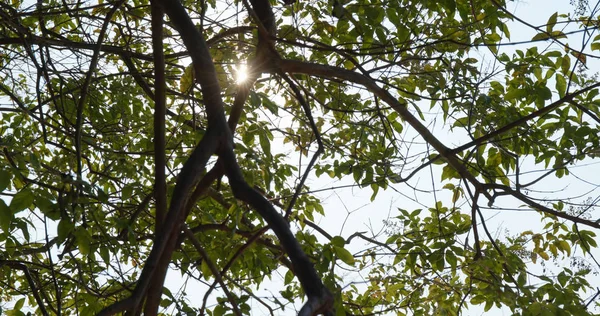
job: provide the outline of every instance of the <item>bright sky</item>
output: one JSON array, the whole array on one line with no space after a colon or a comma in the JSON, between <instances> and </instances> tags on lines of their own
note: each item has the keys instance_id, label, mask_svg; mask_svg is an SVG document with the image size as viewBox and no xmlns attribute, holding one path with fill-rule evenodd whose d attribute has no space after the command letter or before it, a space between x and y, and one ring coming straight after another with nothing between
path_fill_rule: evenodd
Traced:
<instances>
[{"instance_id":1,"label":"bright sky","mask_svg":"<svg viewBox=\"0 0 600 316\"><path fill-rule=\"evenodd\" d=\"M317 224L330 233L336 233L346 238L356 231L372 233L378 236L380 241L386 241L383 222L396 215L396 208L411 210L431 206L432 197L430 193L415 192L404 185L395 185L398 191L390 190L380 192L374 202L370 202L371 189L362 190L357 187L325 191L317 195L322 199L326 214ZM588 163L572 169L571 176L558 179L550 177L535 187L541 192L545 192L546 197L562 197L566 198L577 197L570 202L580 203L587 198L598 199L599 195L597 176L600 172L599 162L590 160ZM538 213L521 208L521 211L507 211L483 210L488 228L501 240L508 232L514 234L528 230L542 229ZM533 25L544 25L554 12L571 13L575 10L567 1L551 0L530 0L510 3L511 12ZM451 135L443 129L440 113L435 108L425 114L427 120L431 123L430 128L441 141L456 145L464 144L469 139L448 139L456 136L455 130ZM441 170L435 168L429 171L424 170L410 182L413 186L425 191L442 188L439 183ZM527 42L537 33L517 21L508 25L512 36L510 42ZM337 181L324 176L318 179L313 179L307 184L314 190L331 188L353 184L353 179ZM533 167L531 163L524 163L521 169L533 171L521 178L522 183L540 176L544 171ZM520 209L521 204L507 199L498 199L496 203L506 208ZM483 48L480 52L471 52L478 59L493 62L493 57ZM525 50L530 44L501 47L501 51L510 55L517 49ZM568 43L573 49L582 49L581 39L570 35ZM485 315L511 315L509 309L491 309ZM357 252L363 250L365 245L355 238L353 242L348 248ZM465 311L463 315L476 315L483 314L483 307L472 307ZM532 265L532 271L553 270L552 263L547 263L545 267L539 264ZM561 49L556 45L550 45L550 42L538 42L540 50L548 48L554 50ZM361 282L361 277L355 274L349 274L346 280L346 285L352 282ZM437 198L446 203L450 201L450 195L446 192L437 192ZM588 59L588 67L592 73L600 64L597 60ZM593 287L600 287L600 277L589 280ZM412 139L414 131L407 131L406 139ZM583 297L590 297L595 293L586 293ZM411 148L411 151L420 152L419 148ZM600 251L596 250L595 255L600 258ZM569 264L568 259L558 264ZM574 26L570 25L567 30L572 30ZM468 204L462 208L468 211ZM600 218L600 212L595 212ZM280 315L290 315L288 312ZM544 193L538 194L544 197ZM274 286L274 290L280 287ZM425 106L424 111L429 107Z\"/></svg>"},{"instance_id":2,"label":"bright sky","mask_svg":"<svg viewBox=\"0 0 600 316\"><path fill-rule=\"evenodd\" d=\"M317 194L322 200L327 215L316 221L320 226L333 235L337 234L346 238L354 232L365 232L367 236L373 234L381 241L386 241L384 221L396 216L397 208L412 210L432 205L432 194L416 192L405 185L398 185L395 190L380 191L375 201L371 203L370 198L372 193L370 189L362 190L356 187L331 190L326 190ZM589 164L573 169L571 177L560 179L549 179L535 187L541 191L546 191L547 196L579 197L572 201L580 203L587 197L595 199L599 198L597 180L600 170L598 163L590 160ZM515 233L540 227L538 213L526 211L504 211L486 210L487 226L501 238L508 232ZM513 12L524 20L534 25L545 24L549 16L556 11L565 12L573 12L575 8L566 1L552 0L530 0L511 3ZM424 170L410 182L411 185L425 191L440 189L440 170L434 167L430 170ZM450 144L458 145L464 143L468 139L443 139L449 135L443 128L439 113L435 108L425 114L434 134ZM307 184L314 190L333 188L354 183L351 178L339 181L323 176L319 178L311 178ZM273 281L263 284L259 292L267 296L278 295L278 290L283 289L282 282L285 271L279 270L272 274ZM512 35L511 42L529 41L536 32L515 22L509 26ZM186 288L189 301L201 303L206 287L190 284ZM176 294L182 283L179 272L170 272L167 286ZM361 275L349 272L344 285L362 281ZM347 249L356 252L364 249L365 244L356 239ZM528 45L521 46L504 46L501 50L510 54L515 49L525 49ZM497 203L510 208L519 208L519 204L499 199ZM489 63L493 60L486 51L472 52L479 58L484 57ZM478 315L483 313L482 308L469 308L464 315ZM485 315L510 315L508 310L492 310ZM449 193L441 191L436 193L439 200L450 201ZM597 69L600 64L597 60L588 59L588 67L592 70ZM569 45L576 49L581 48L581 40L569 39ZM259 315L265 312L257 302L253 307L257 311L252 315ZM416 135L407 127L405 139L411 139ZM593 286L600 286L600 277L589 280ZM294 311L287 309L277 315L292 315ZM546 48L549 42L539 42L541 48ZM531 267L538 270L543 268L539 264ZM528 176L534 179L539 173L533 173ZM524 168L532 168L530 164L524 163ZM425 149L411 148L416 152ZM600 252L596 250L595 254L600 257ZM550 49L558 49L557 45ZM552 265L545 268L552 269Z\"/></svg>"},{"instance_id":3,"label":"bright sky","mask_svg":"<svg viewBox=\"0 0 600 316\"><path fill-rule=\"evenodd\" d=\"M320 227L333 235L337 234L346 238L355 232L363 232L367 235L378 237L380 241L386 240L384 222L397 215L397 207L409 210L431 206L432 197L430 193L415 192L404 185L395 186L397 190L380 191L375 202L370 201L371 189L362 190L357 187L327 190L353 184L353 179L333 180L323 175L321 178L311 178L307 184L314 190L325 190L317 194L322 199L326 215L317 221ZM597 162L590 161L589 163L573 169L570 177L559 179L549 178L535 187L549 197L578 197L571 202L580 203L587 197L598 198L597 175L600 171ZM501 240L507 233L513 234L532 229L541 229L540 216L535 212L523 208L519 211L507 211L485 210L486 222L489 229ZM532 25L543 25L552 14L557 11L564 13L573 12L574 8L565 1L530 0L511 3L511 11ZM449 134L445 131L440 118L440 112L435 109L424 113L432 131L437 131L435 135L449 144L460 145L468 139L447 139L446 135L456 137L456 133ZM435 189L440 190L440 170L435 168L428 171L424 169L410 184L424 191ZM277 291L283 288L282 282L285 270L279 270L272 274L273 282L263 284L261 291L265 297L277 296ZM510 26L511 42L528 41L537 33L515 21ZM523 170L532 169L531 173L523 176L522 181L527 183L527 178L535 179L543 171L532 167L531 163L525 162L522 166ZM348 273L343 285L363 281L366 276L355 273ZM497 199L497 204L507 208L519 209L521 205L507 199ZM471 52L476 57L489 63L494 60L486 50ZM366 244L355 238L348 247L351 251L358 252L364 249ZM501 51L511 55L515 49L526 49L529 45L502 46ZM476 315L483 314L483 307L472 307L464 311L464 315ZM509 309L493 309L485 315L510 315ZM581 48L581 41L575 37L570 37L569 46L576 49ZM539 264L531 265L534 272L544 269L550 271L554 268L551 263L543 267ZM437 191L437 199L450 202L450 193ZM253 308L257 316L261 313L268 314L256 303ZM188 288L187 293L197 293L198 299L204 293L204 289L192 290ZM588 60L588 68L597 69L598 64L597 60ZM538 42L540 49L545 49L549 47L550 42ZM405 139L412 139L415 135L408 127ZM593 286L600 286L600 277L590 280ZM290 315L294 312L287 309L277 315ZM410 148L415 152L420 152L420 148ZM289 158L295 161L298 157L294 155ZM308 164L308 158L304 158L304 165ZM555 44L550 49L560 49ZM319 234L315 233L321 240L326 241ZM569 264L566 260L558 264ZM468 204L462 207L468 210ZM197 299L190 297L193 302ZM586 293L590 296L594 293Z\"/></svg>"}]
</instances>

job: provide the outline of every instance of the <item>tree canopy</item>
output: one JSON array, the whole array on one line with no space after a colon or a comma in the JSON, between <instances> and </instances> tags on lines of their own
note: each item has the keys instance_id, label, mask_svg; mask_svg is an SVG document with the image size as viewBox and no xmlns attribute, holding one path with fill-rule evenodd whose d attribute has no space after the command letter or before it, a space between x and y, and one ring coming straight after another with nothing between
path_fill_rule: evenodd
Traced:
<instances>
[{"instance_id":1,"label":"tree canopy","mask_svg":"<svg viewBox=\"0 0 600 316\"><path fill-rule=\"evenodd\" d=\"M41 1L4 0L0 2L0 195L0 296L2 312L11 315L115 315L180 315L453 315L500 310L516 315L597 315L600 308L596 233L599 229L600 83L594 69L600 47L598 3L579 1L558 7L538 22L507 0L384 1L378 0L155 0ZM347 205L355 193L365 196L362 216L351 216L357 205ZM327 202L325 194L336 194L338 203ZM176 275L183 287L172 287ZM369 222L369 215L386 220Z\"/></svg>"}]
</instances>

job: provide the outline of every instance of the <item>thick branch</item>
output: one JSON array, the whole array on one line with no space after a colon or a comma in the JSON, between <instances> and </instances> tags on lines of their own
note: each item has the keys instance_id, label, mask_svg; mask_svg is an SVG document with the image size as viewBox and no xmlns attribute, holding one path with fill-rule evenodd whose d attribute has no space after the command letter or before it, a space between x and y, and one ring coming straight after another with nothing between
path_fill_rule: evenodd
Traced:
<instances>
[{"instance_id":1,"label":"thick branch","mask_svg":"<svg viewBox=\"0 0 600 316\"><path fill-rule=\"evenodd\" d=\"M155 188L156 210L156 228L158 231L161 222L163 221L166 214L167 205L166 194L166 176L165 172L166 164L166 149L165 126L166 104L166 94L165 61L163 49L163 13L162 8L153 1L151 10L152 12L152 37L154 61L155 83L155 88L154 101L155 105L154 118L154 134L155 156Z\"/></svg>"},{"instance_id":2,"label":"thick branch","mask_svg":"<svg viewBox=\"0 0 600 316\"><path fill-rule=\"evenodd\" d=\"M10 260L0 260L0 267L6 265L14 269L22 270L25 275L30 288L31 288L34 297L39 308L41 313L46 316L49 314L46 309L43 301L39 294L38 289L32 277L28 267L25 264Z\"/></svg>"},{"instance_id":3,"label":"thick branch","mask_svg":"<svg viewBox=\"0 0 600 316\"><path fill-rule=\"evenodd\" d=\"M201 173L210 157L217 149L219 136L210 126L207 132L192 153L190 157L184 164L174 190L168 214L160 230L156 235L155 242L138 281L135 290L129 298L115 303L102 310L98 315L112 315L125 310L137 307L143 299L149 284L153 277L160 260L166 253L170 259L177 238L172 236L177 234L185 218L183 210L188 198L189 192L196 184L200 178Z\"/></svg>"},{"instance_id":4,"label":"thick branch","mask_svg":"<svg viewBox=\"0 0 600 316\"><path fill-rule=\"evenodd\" d=\"M294 271L308 297L308 301L301 311L300 315L313 315L319 312L325 312L329 310L332 299L331 295L324 286L312 264L289 229L287 221L275 210L272 204L257 191L252 188L246 183L240 170L232 150L228 147L227 150L220 151L219 155L226 167L226 171L234 196L239 199L248 203L265 219L280 241L284 249L290 258L294 267Z\"/></svg>"},{"instance_id":5,"label":"thick branch","mask_svg":"<svg viewBox=\"0 0 600 316\"><path fill-rule=\"evenodd\" d=\"M155 89L154 100L155 105L154 118L154 139L155 153L154 151L155 164L154 168L155 174L155 207L156 211L155 222L155 233L158 233L166 216L167 208L167 197L166 176L165 172L166 166L166 145L165 130L166 98L165 61L163 47L163 19L164 13L161 7L153 0L151 4L152 32L152 41L154 60ZM153 316L157 314L162 294L163 284L163 280L154 277L149 289L144 310L144 315Z\"/></svg>"},{"instance_id":6,"label":"thick branch","mask_svg":"<svg viewBox=\"0 0 600 316\"><path fill-rule=\"evenodd\" d=\"M152 250L132 296L105 308L99 315L110 315L128 309L136 308L140 303L147 289L150 279L164 280L169 262L177 240L176 236L185 218L185 206L188 201L189 192L197 183L210 155L219 147L219 155L223 162L235 196L250 203L267 221L277 235L292 261L296 274L308 297L308 301L301 311L301 315L311 315L328 310L332 301L330 293L325 289L312 264L303 252L283 218L264 197L248 186L242 175L233 152L232 134L226 123L216 72L207 46L200 32L196 27L179 1L175 0L162 0L161 3L175 28L180 34L192 58L197 81L201 85L209 126L206 134L184 165L177 182L169 211L163 227L158 233Z\"/></svg>"}]
</instances>

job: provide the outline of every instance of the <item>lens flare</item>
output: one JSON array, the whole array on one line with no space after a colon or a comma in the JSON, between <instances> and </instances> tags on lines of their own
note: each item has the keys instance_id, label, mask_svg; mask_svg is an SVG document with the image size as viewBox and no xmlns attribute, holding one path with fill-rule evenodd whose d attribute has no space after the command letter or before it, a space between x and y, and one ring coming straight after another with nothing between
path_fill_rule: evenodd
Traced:
<instances>
[{"instance_id":1,"label":"lens flare","mask_svg":"<svg viewBox=\"0 0 600 316\"><path fill-rule=\"evenodd\" d=\"M247 67L245 64L241 64L236 67L236 82L239 84L243 83L247 80L248 76Z\"/></svg>"}]
</instances>

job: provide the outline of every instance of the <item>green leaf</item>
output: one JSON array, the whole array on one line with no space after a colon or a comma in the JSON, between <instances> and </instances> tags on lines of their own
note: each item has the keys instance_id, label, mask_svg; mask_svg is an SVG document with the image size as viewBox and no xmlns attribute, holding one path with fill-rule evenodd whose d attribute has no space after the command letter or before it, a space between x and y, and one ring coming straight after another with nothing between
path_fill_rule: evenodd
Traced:
<instances>
[{"instance_id":1,"label":"green leaf","mask_svg":"<svg viewBox=\"0 0 600 316\"><path fill-rule=\"evenodd\" d=\"M271 143L268 137L265 133L260 133L259 136L259 140L261 147L261 148L265 154L269 157L271 154Z\"/></svg>"},{"instance_id":2,"label":"green leaf","mask_svg":"<svg viewBox=\"0 0 600 316\"><path fill-rule=\"evenodd\" d=\"M457 259L457 258L453 251L446 251L445 254L446 261L449 263L452 269L456 269L458 260Z\"/></svg>"},{"instance_id":3,"label":"green leaf","mask_svg":"<svg viewBox=\"0 0 600 316\"><path fill-rule=\"evenodd\" d=\"M206 260L202 260L201 267L200 266L202 274L205 280L207 280L213 275L211 270Z\"/></svg>"},{"instance_id":4,"label":"green leaf","mask_svg":"<svg viewBox=\"0 0 600 316\"><path fill-rule=\"evenodd\" d=\"M472 297L470 301L472 303L470 304L477 305L483 303L487 301L486 297L485 297L481 295L476 295Z\"/></svg>"},{"instance_id":5,"label":"green leaf","mask_svg":"<svg viewBox=\"0 0 600 316\"><path fill-rule=\"evenodd\" d=\"M122 190L122 197L121 197L123 201L129 200L131 198L133 191L133 185L128 185L130 184L126 185L125 185Z\"/></svg>"},{"instance_id":6,"label":"green leaf","mask_svg":"<svg viewBox=\"0 0 600 316\"><path fill-rule=\"evenodd\" d=\"M531 304L528 311L532 314L530 315L541 315L542 310L543 306L542 304L538 302L535 302Z\"/></svg>"},{"instance_id":7,"label":"green leaf","mask_svg":"<svg viewBox=\"0 0 600 316\"><path fill-rule=\"evenodd\" d=\"M561 63L561 69L562 73L568 76L569 73L571 69L571 63L570 58L567 54L560 59Z\"/></svg>"},{"instance_id":8,"label":"green leaf","mask_svg":"<svg viewBox=\"0 0 600 316\"><path fill-rule=\"evenodd\" d=\"M337 257L343 261L345 263L352 266L355 262L355 260L353 256L349 251L342 247L334 246L334 250Z\"/></svg>"},{"instance_id":9,"label":"green leaf","mask_svg":"<svg viewBox=\"0 0 600 316\"><path fill-rule=\"evenodd\" d=\"M506 38L510 40L510 31L506 23L499 22L500 26L500 27L503 33L506 37Z\"/></svg>"},{"instance_id":10,"label":"green leaf","mask_svg":"<svg viewBox=\"0 0 600 316\"><path fill-rule=\"evenodd\" d=\"M11 201L10 206L10 208L14 214L15 214L22 211L27 208L28 208L33 204L34 198L33 194L30 190L26 189L23 189L16 194Z\"/></svg>"},{"instance_id":11,"label":"green leaf","mask_svg":"<svg viewBox=\"0 0 600 316\"><path fill-rule=\"evenodd\" d=\"M567 241L563 240L559 240L558 242L559 246L560 249L566 252L569 257L571 254L571 247L569 243Z\"/></svg>"},{"instance_id":12,"label":"green leaf","mask_svg":"<svg viewBox=\"0 0 600 316\"><path fill-rule=\"evenodd\" d=\"M555 78L556 80L556 88L558 93L561 98L565 96L567 89L567 84L566 80L564 76L560 74L556 74Z\"/></svg>"},{"instance_id":13,"label":"green leaf","mask_svg":"<svg viewBox=\"0 0 600 316\"><path fill-rule=\"evenodd\" d=\"M100 188L97 188L97 194L98 198L101 202L106 203L108 202L108 196L105 192L105 191Z\"/></svg>"},{"instance_id":14,"label":"green leaf","mask_svg":"<svg viewBox=\"0 0 600 316\"><path fill-rule=\"evenodd\" d=\"M38 195L35 199L35 203L38 209L45 215L49 218L53 220L59 220L60 218L60 211L58 207L58 206L48 199L40 195Z\"/></svg>"},{"instance_id":15,"label":"green leaf","mask_svg":"<svg viewBox=\"0 0 600 316\"><path fill-rule=\"evenodd\" d=\"M339 19L341 19L345 16L347 11L345 9L342 1L335 1L332 10L331 15Z\"/></svg>"},{"instance_id":16,"label":"green leaf","mask_svg":"<svg viewBox=\"0 0 600 316\"><path fill-rule=\"evenodd\" d=\"M527 90L523 89L513 89L515 88L508 90L504 97L507 101L515 99L520 99L526 96L527 94Z\"/></svg>"},{"instance_id":17,"label":"green leaf","mask_svg":"<svg viewBox=\"0 0 600 316\"><path fill-rule=\"evenodd\" d=\"M5 170L0 170L0 193L7 189L10 183L12 176L12 174Z\"/></svg>"},{"instance_id":18,"label":"green leaf","mask_svg":"<svg viewBox=\"0 0 600 316\"><path fill-rule=\"evenodd\" d=\"M419 116L420 119L424 121L425 119L424 115L420 108L421 107L418 107L415 103L414 108Z\"/></svg>"},{"instance_id":19,"label":"green leaf","mask_svg":"<svg viewBox=\"0 0 600 316\"><path fill-rule=\"evenodd\" d=\"M14 310L21 310L23 307L25 302L25 298L22 298L20 299L16 302L14 306Z\"/></svg>"},{"instance_id":20,"label":"green leaf","mask_svg":"<svg viewBox=\"0 0 600 316\"><path fill-rule=\"evenodd\" d=\"M486 35L486 39L488 42L490 44L499 42L501 39L500 35L496 33L494 33Z\"/></svg>"},{"instance_id":21,"label":"green leaf","mask_svg":"<svg viewBox=\"0 0 600 316\"><path fill-rule=\"evenodd\" d=\"M254 107L260 107L261 103L261 99L259 95L253 91L251 92L250 93L250 104Z\"/></svg>"},{"instance_id":22,"label":"green leaf","mask_svg":"<svg viewBox=\"0 0 600 316\"><path fill-rule=\"evenodd\" d=\"M456 1L454 0L444 0L442 1L441 2L442 6L445 8L448 15L448 16L452 17L455 15L456 9Z\"/></svg>"},{"instance_id":23,"label":"green leaf","mask_svg":"<svg viewBox=\"0 0 600 316\"><path fill-rule=\"evenodd\" d=\"M461 177L460 176L456 170L448 165L447 165L443 167L441 178L442 181L448 179L457 178Z\"/></svg>"},{"instance_id":24,"label":"green leaf","mask_svg":"<svg viewBox=\"0 0 600 316\"><path fill-rule=\"evenodd\" d=\"M434 269L438 271L442 271L444 269L445 263L444 252L445 251L441 250L435 252L431 254L431 264Z\"/></svg>"},{"instance_id":25,"label":"green leaf","mask_svg":"<svg viewBox=\"0 0 600 316\"><path fill-rule=\"evenodd\" d=\"M290 270L288 270L285 275L284 282L285 285L290 284L293 280L295 276L293 272Z\"/></svg>"},{"instance_id":26,"label":"green leaf","mask_svg":"<svg viewBox=\"0 0 600 316\"><path fill-rule=\"evenodd\" d=\"M558 274L557 279L562 287L566 286L566 285L571 278L571 277L563 272L562 272Z\"/></svg>"},{"instance_id":27,"label":"green leaf","mask_svg":"<svg viewBox=\"0 0 600 316\"><path fill-rule=\"evenodd\" d=\"M12 221L14 216L12 211L11 210L1 198L0 200L0 229L7 233L10 231L10 225Z\"/></svg>"},{"instance_id":28,"label":"green leaf","mask_svg":"<svg viewBox=\"0 0 600 316\"><path fill-rule=\"evenodd\" d=\"M330 243L335 246L340 247L344 247L345 243L345 241L343 237L339 236L335 236L331 239Z\"/></svg>"},{"instance_id":29,"label":"green leaf","mask_svg":"<svg viewBox=\"0 0 600 316\"><path fill-rule=\"evenodd\" d=\"M373 192L371 196L370 200L372 203L375 199L379 190L379 185L375 184L377 183L373 183L370 185L373 191ZM389 180L393 182L393 180L391 179Z\"/></svg>"},{"instance_id":30,"label":"green leaf","mask_svg":"<svg viewBox=\"0 0 600 316\"><path fill-rule=\"evenodd\" d=\"M109 251L107 247L101 247L98 249L101 258L106 266L107 265L110 263L110 255Z\"/></svg>"},{"instance_id":31,"label":"green leaf","mask_svg":"<svg viewBox=\"0 0 600 316\"><path fill-rule=\"evenodd\" d=\"M88 256L91 252L91 246L92 238L88 231L82 227L79 227L75 232L74 234L76 239L75 240L79 250L82 254Z\"/></svg>"},{"instance_id":32,"label":"green leaf","mask_svg":"<svg viewBox=\"0 0 600 316\"><path fill-rule=\"evenodd\" d=\"M558 12L555 12L548 20L546 27L546 31L549 33L552 32L553 29L557 22Z\"/></svg>"},{"instance_id":33,"label":"green leaf","mask_svg":"<svg viewBox=\"0 0 600 316\"><path fill-rule=\"evenodd\" d=\"M485 302L484 311L484 312L488 312L493 306L494 305L494 301L493 300L489 300Z\"/></svg>"},{"instance_id":34,"label":"green leaf","mask_svg":"<svg viewBox=\"0 0 600 316\"><path fill-rule=\"evenodd\" d=\"M225 305L219 304L214 309L212 315L215 316L224 316L226 314L227 310L224 306Z\"/></svg>"},{"instance_id":35,"label":"green leaf","mask_svg":"<svg viewBox=\"0 0 600 316\"><path fill-rule=\"evenodd\" d=\"M63 241L66 240L73 230L74 229L74 225L68 218L66 219L61 219L57 227L57 233L59 241Z\"/></svg>"},{"instance_id":36,"label":"green leaf","mask_svg":"<svg viewBox=\"0 0 600 316\"><path fill-rule=\"evenodd\" d=\"M552 95L552 93L550 89L548 87L544 86L540 86L536 91L538 95L541 100L547 100L551 99Z\"/></svg>"},{"instance_id":37,"label":"green leaf","mask_svg":"<svg viewBox=\"0 0 600 316\"><path fill-rule=\"evenodd\" d=\"M550 33L538 33L530 40L535 41L547 40L551 37Z\"/></svg>"},{"instance_id":38,"label":"green leaf","mask_svg":"<svg viewBox=\"0 0 600 316\"><path fill-rule=\"evenodd\" d=\"M358 166L354 166L352 169L353 175L353 177L356 183L360 183L360 181L362 178L364 174L364 170L362 167Z\"/></svg>"},{"instance_id":39,"label":"green leaf","mask_svg":"<svg viewBox=\"0 0 600 316\"><path fill-rule=\"evenodd\" d=\"M15 309L7 311L6 312L6 316L29 316L29 315L24 313L23 311Z\"/></svg>"},{"instance_id":40,"label":"green leaf","mask_svg":"<svg viewBox=\"0 0 600 316\"><path fill-rule=\"evenodd\" d=\"M183 76L181 76L180 81L180 92L183 93L187 93L192 87L194 83L194 71L193 64L190 64L185 68Z\"/></svg>"},{"instance_id":41,"label":"green leaf","mask_svg":"<svg viewBox=\"0 0 600 316\"><path fill-rule=\"evenodd\" d=\"M452 203L456 203L460 197L461 195L461 194L460 190L455 190L453 193L452 199Z\"/></svg>"},{"instance_id":42,"label":"green leaf","mask_svg":"<svg viewBox=\"0 0 600 316\"><path fill-rule=\"evenodd\" d=\"M555 40L559 39L563 39L567 38L567 36L564 32L556 30L551 33L552 38Z\"/></svg>"},{"instance_id":43,"label":"green leaf","mask_svg":"<svg viewBox=\"0 0 600 316\"><path fill-rule=\"evenodd\" d=\"M262 100L262 105L263 105L272 113L276 115L278 115L279 106L275 103L265 94L261 94Z\"/></svg>"},{"instance_id":44,"label":"green leaf","mask_svg":"<svg viewBox=\"0 0 600 316\"><path fill-rule=\"evenodd\" d=\"M34 152L30 152L29 157L31 164L35 169L40 169L41 167L39 160L37 156Z\"/></svg>"}]
</instances>

